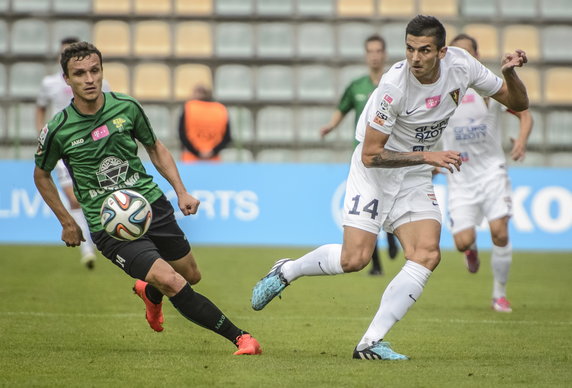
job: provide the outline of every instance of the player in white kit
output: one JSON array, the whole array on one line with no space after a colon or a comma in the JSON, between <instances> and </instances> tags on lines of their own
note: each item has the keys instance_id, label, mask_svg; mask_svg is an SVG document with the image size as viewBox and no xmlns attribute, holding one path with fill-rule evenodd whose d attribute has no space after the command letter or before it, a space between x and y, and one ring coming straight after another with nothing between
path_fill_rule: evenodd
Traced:
<instances>
[{"instance_id":1,"label":"player in white kit","mask_svg":"<svg viewBox=\"0 0 572 388\"><path fill-rule=\"evenodd\" d=\"M454 174L447 174L448 186L448 207L452 231L457 249L465 254L468 271L475 274L478 270L480 261L477 254L475 228L480 225L484 217L488 221L493 245L491 256L491 263L494 281L492 307L497 312L511 312L512 308L506 297L506 285L512 260L512 250L508 234L508 222L511 215L511 187L506 166L506 160L502 146L500 127L501 115L508 110L496 101L481 97L474 89L468 89L459 106L449 121L449 129L442 135L443 149L454 149L460 151L463 164L462 172ZM528 138L532 129L533 121L529 110L519 112L508 111L518 116L520 122L519 136L514 140L511 156L514 161L521 160L525 155ZM462 48L478 59L478 47L475 39L465 34L460 34L451 41L450 45Z\"/></svg>"},{"instance_id":2,"label":"player in white kit","mask_svg":"<svg viewBox=\"0 0 572 388\"><path fill-rule=\"evenodd\" d=\"M502 71L505 81L493 74L464 50L445 47L445 29L435 17L418 15L405 28L406 60L397 63L383 76L377 89L371 96L357 126L356 137L360 142L353 155L346 188L343 244L324 245L296 260L279 259L268 274L255 285L252 295L252 307L259 311L293 281L302 276L333 275L362 270L368 263L381 228L396 235L400 241L407 260L402 269L388 285L381 298L381 304L369 327L353 352L353 358L361 359L408 360L407 356L394 352L384 338L393 325L403 317L411 306L418 300L429 277L440 261L439 243L441 226L441 215L431 181L433 167L447 168L451 172L460 169L461 157L458 151L433 151L434 146L468 88L473 87L484 95L489 95L515 110L528 109L528 93L513 68L522 66L526 61L526 54L518 49L515 53L505 55L502 61Z\"/></svg>"},{"instance_id":3,"label":"player in white kit","mask_svg":"<svg viewBox=\"0 0 572 388\"><path fill-rule=\"evenodd\" d=\"M41 130L51 116L47 116L48 110L52 116L62 110L70 104L73 94L70 86L68 86L64 80L62 71L43 77L39 93L36 102L36 108L35 121L37 130ZM91 239L88 227L82 211L78 202L73 192L73 182L64 163L61 159L57 165L55 170L60 186L68 201L71 214L82 230L83 236L86 241L80 245L81 261L88 269L93 269L96 256L95 251L95 247ZM72 37L61 39L60 54L68 46L73 43L79 42L79 39ZM105 80L103 86L103 91L109 91L109 86Z\"/></svg>"}]
</instances>

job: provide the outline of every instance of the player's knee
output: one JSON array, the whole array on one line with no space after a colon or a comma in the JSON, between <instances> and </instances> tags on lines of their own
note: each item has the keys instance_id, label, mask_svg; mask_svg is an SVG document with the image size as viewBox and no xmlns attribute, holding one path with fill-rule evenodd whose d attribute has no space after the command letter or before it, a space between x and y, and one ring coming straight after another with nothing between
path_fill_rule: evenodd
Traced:
<instances>
[{"instance_id":1,"label":"player's knee","mask_svg":"<svg viewBox=\"0 0 572 388\"><path fill-rule=\"evenodd\" d=\"M428 247L430 248L418 249L408 255L407 256L408 252L406 252L406 258L420 264L429 269L433 270L437 267L440 262L441 256L440 251L438 247Z\"/></svg>"},{"instance_id":2,"label":"player's knee","mask_svg":"<svg viewBox=\"0 0 572 388\"><path fill-rule=\"evenodd\" d=\"M469 249L475 241L474 238L467 237L462 235L455 235L454 237L455 245L458 251L460 252L464 252Z\"/></svg>"},{"instance_id":3,"label":"player's knee","mask_svg":"<svg viewBox=\"0 0 572 388\"><path fill-rule=\"evenodd\" d=\"M428 267L436 268L439 263L440 263L441 257L440 249L436 248L428 252L427 258L428 256Z\"/></svg>"},{"instance_id":4,"label":"player's knee","mask_svg":"<svg viewBox=\"0 0 572 388\"><path fill-rule=\"evenodd\" d=\"M471 243L467 241L460 241L455 243L456 247L459 252L464 252L470 248L472 244L473 243Z\"/></svg>"},{"instance_id":5,"label":"player's knee","mask_svg":"<svg viewBox=\"0 0 572 388\"><path fill-rule=\"evenodd\" d=\"M509 240L508 235L508 233L498 233L492 235L492 240L494 245L499 247L503 247L507 245Z\"/></svg>"},{"instance_id":6,"label":"player's knee","mask_svg":"<svg viewBox=\"0 0 572 388\"><path fill-rule=\"evenodd\" d=\"M180 273L186 280L189 284L193 285L197 284L202 278L201 272L198 267L192 262L188 262L187 265L181 266L176 266L176 271Z\"/></svg>"},{"instance_id":7,"label":"player's knee","mask_svg":"<svg viewBox=\"0 0 572 388\"><path fill-rule=\"evenodd\" d=\"M182 276L172 269L162 269L159 271L155 271L151 272L147 275L146 280L158 289L162 293L168 297L171 297L177 294L186 283L187 282Z\"/></svg>"},{"instance_id":8,"label":"player's knee","mask_svg":"<svg viewBox=\"0 0 572 388\"><path fill-rule=\"evenodd\" d=\"M359 271L367 266L371 259L371 253L363 252L353 252L349 254L345 252L342 253L341 262L342 269L346 273L351 272L355 272Z\"/></svg>"},{"instance_id":9,"label":"player's knee","mask_svg":"<svg viewBox=\"0 0 572 388\"><path fill-rule=\"evenodd\" d=\"M198 283L202 278L202 275L198 269L191 271L188 272L190 273L186 276L185 277L188 282L192 285L194 285Z\"/></svg>"}]
</instances>

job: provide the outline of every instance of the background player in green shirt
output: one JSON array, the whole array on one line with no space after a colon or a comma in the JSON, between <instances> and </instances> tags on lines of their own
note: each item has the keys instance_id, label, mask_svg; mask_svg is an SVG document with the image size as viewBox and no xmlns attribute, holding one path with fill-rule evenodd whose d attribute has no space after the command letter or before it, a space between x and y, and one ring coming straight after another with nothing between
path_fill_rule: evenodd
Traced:
<instances>
[{"instance_id":1,"label":"background player in green shirt","mask_svg":"<svg viewBox=\"0 0 572 388\"><path fill-rule=\"evenodd\" d=\"M320 129L321 136L324 137L336 128L351 110L355 110L354 129L371 93L375 90L383 74L385 65L386 55L386 44L384 39L378 34L374 34L367 38L365 42L365 58L369 73L352 81L345 90L338 105L331 118L328 124ZM373 251L371 275L379 275L383 272L377 248ZM398 250L394 235L387 232L387 238L389 255L392 259L396 257ZM354 146L359 143L354 139Z\"/></svg>"},{"instance_id":2,"label":"background player in green shirt","mask_svg":"<svg viewBox=\"0 0 572 388\"><path fill-rule=\"evenodd\" d=\"M138 156L136 139L145 147L154 166L171 185L178 197L178 206L184 215L196 214L200 202L187 192L171 154L154 133L145 114L137 101L124 94L102 92L103 69L101 53L91 43L79 42L69 46L61 55L61 64L65 80L72 89L74 98L69 106L55 116L42 130L38 139L39 144L35 157L34 181L39 191L62 225L62 240L71 247L80 245L84 239L81 229L63 205L50 173L59 159L63 159L74 183L74 191L89 224L92 239L102 254L136 280L134 291L145 301L147 322L157 332L163 331L162 297L167 296L176 309L187 319L232 341L238 348L235 354L261 354L260 344L249 334L239 329L207 298L193 290L191 286L201 279L190 245L175 219L173 207L147 172ZM152 206L153 220L147 233L137 241L116 241L104 231L99 221L99 210L105 197L111 192L122 188L130 188L145 196Z\"/></svg>"}]
</instances>

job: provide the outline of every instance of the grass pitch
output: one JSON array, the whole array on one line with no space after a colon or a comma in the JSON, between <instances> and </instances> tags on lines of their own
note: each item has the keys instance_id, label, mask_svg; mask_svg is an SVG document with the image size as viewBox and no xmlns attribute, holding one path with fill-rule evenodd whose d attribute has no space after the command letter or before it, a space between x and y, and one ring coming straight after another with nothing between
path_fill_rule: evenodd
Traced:
<instances>
[{"instance_id":1,"label":"grass pitch","mask_svg":"<svg viewBox=\"0 0 572 388\"><path fill-rule=\"evenodd\" d=\"M387 336L396 351L409 355L412 359L404 362L359 361L351 358L353 349L376 311L385 286L403 265L403 256L391 262L383 251L384 277L369 277L367 271L335 277L302 278L286 289L281 300L277 299L260 312L253 312L249 303L251 288L279 257L299 257L309 249L274 248L200 247L194 248L204 278L194 289L210 297L238 326L248 330L260 340L264 352L262 356L233 356L234 347L226 340L185 320L167 301L164 305L166 323L164 333L154 333L144 320L144 305L131 291L133 281L103 257L98 257L95 270L90 272L79 264L77 249L49 246L0 246L0 386L12 387L19 386L144 386L333 387L408 386L423 387L570 386L572 379L572 257L570 253L515 253L508 291L515 311L511 314L499 314L490 310L491 275L488 252L481 253L481 271L474 276L466 271L460 254L444 251L442 263L432 276L420 300Z\"/></svg>"}]
</instances>

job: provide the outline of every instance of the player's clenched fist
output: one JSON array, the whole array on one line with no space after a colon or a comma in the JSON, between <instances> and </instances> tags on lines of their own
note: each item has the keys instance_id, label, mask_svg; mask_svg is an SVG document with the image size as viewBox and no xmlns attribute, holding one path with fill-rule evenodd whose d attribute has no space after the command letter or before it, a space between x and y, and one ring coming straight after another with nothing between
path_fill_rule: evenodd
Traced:
<instances>
[{"instance_id":1,"label":"player's clenched fist","mask_svg":"<svg viewBox=\"0 0 572 388\"><path fill-rule=\"evenodd\" d=\"M187 193L185 193L185 195L179 198L179 207L182 212L185 216L193 214L197 214L196 213L200 204L200 201L191 195Z\"/></svg>"},{"instance_id":2,"label":"player's clenched fist","mask_svg":"<svg viewBox=\"0 0 572 388\"><path fill-rule=\"evenodd\" d=\"M523 50L518 49L513 53L506 53L503 57L501 64L501 69L502 71L515 68L513 67L522 67L528 60L526 54Z\"/></svg>"}]
</instances>

